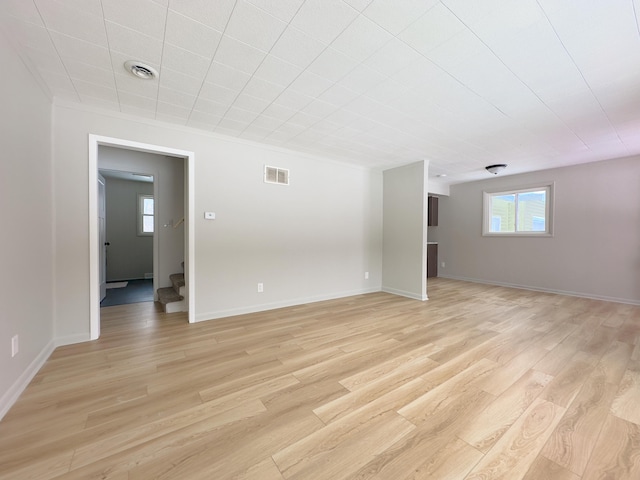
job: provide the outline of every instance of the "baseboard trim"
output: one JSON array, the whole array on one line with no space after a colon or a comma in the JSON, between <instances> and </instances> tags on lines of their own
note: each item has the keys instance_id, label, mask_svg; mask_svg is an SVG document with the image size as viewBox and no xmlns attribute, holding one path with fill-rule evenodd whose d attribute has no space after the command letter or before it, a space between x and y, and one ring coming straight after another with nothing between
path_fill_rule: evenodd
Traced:
<instances>
[{"instance_id":1,"label":"baseboard trim","mask_svg":"<svg viewBox=\"0 0 640 480\"><path fill-rule=\"evenodd\" d=\"M330 294L299 298L278 302L264 304L260 304L248 307L237 308L197 314L194 320L197 322L213 320L240 315L255 313L283 308L317 302L336 299L365 294L380 292L381 288L368 288Z\"/></svg>"},{"instance_id":2,"label":"baseboard trim","mask_svg":"<svg viewBox=\"0 0 640 480\"><path fill-rule=\"evenodd\" d=\"M628 299L577 292L552 289L523 285L472 278L450 275L444 275L440 274L439 277L453 280L457 280L483 284L499 286L540 292L570 296L596 300L635 305L640 305L640 300Z\"/></svg>"},{"instance_id":3,"label":"baseboard trim","mask_svg":"<svg viewBox=\"0 0 640 480\"><path fill-rule=\"evenodd\" d=\"M408 292L383 286L381 291L388 293L405 297L421 301L425 301L429 299L427 295L419 295L412 292Z\"/></svg>"},{"instance_id":4,"label":"baseboard trim","mask_svg":"<svg viewBox=\"0 0 640 480\"><path fill-rule=\"evenodd\" d=\"M56 347L56 342L52 339L41 351L9 389L0 399L0 421L15 403L27 387L31 381L42 367Z\"/></svg>"}]
</instances>

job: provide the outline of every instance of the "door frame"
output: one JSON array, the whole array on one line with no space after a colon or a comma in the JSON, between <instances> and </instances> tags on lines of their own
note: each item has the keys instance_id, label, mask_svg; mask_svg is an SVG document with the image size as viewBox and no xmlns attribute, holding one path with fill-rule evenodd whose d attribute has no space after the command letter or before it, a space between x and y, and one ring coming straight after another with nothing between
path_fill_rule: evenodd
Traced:
<instances>
[{"instance_id":1,"label":"door frame","mask_svg":"<svg viewBox=\"0 0 640 480\"><path fill-rule=\"evenodd\" d=\"M186 298L189 323L195 323L195 208L194 184L195 180L195 152L99 135L89 134L89 237L90 277L89 281L90 299L90 339L94 340L100 337L99 245L98 212L98 162L99 146L108 146L149 153L165 155L183 158L185 163L185 208L185 258Z\"/></svg>"}]
</instances>

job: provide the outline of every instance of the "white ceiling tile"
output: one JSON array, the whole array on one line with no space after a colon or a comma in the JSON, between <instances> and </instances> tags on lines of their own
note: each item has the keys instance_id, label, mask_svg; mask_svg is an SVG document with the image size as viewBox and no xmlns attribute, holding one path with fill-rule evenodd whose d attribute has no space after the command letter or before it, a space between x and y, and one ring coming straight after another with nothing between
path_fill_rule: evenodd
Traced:
<instances>
[{"instance_id":1,"label":"white ceiling tile","mask_svg":"<svg viewBox=\"0 0 640 480\"><path fill-rule=\"evenodd\" d=\"M479 21L486 17L511 0L484 0L480 1L458 0L441 0L441 3L447 7L463 22L468 26L472 26Z\"/></svg>"},{"instance_id":2,"label":"white ceiling tile","mask_svg":"<svg viewBox=\"0 0 640 480\"><path fill-rule=\"evenodd\" d=\"M3 4L4 10L4 14L16 17L16 19L29 23L34 24L40 27L45 27L40 14L33 1L15 0L4 0Z\"/></svg>"},{"instance_id":3,"label":"white ceiling tile","mask_svg":"<svg viewBox=\"0 0 640 480\"><path fill-rule=\"evenodd\" d=\"M103 68L111 65L111 56L108 49L98 45L61 34L53 32L51 32L52 39L59 54L62 58L67 57L74 58L85 63Z\"/></svg>"},{"instance_id":4,"label":"white ceiling tile","mask_svg":"<svg viewBox=\"0 0 640 480\"><path fill-rule=\"evenodd\" d=\"M245 129L247 125L245 121L240 121L225 117L219 123L214 130L217 132L225 130L224 133L227 134L233 133L237 136Z\"/></svg>"},{"instance_id":5,"label":"white ceiling tile","mask_svg":"<svg viewBox=\"0 0 640 480\"><path fill-rule=\"evenodd\" d=\"M167 88L160 86L158 93L158 101L182 107L188 109L192 109L195 102L196 96L186 94L180 91Z\"/></svg>"},{"instance_id":6,"label":"white ceiling tile","mask_svg":"<svg viewBox=\"0 0 640 480\"><path fill-rule=\"evenodd\" d=\"M312 115L307 114L303 112L298 112L289 119L290 123L301 126L305 128L309 128L316 123L321 119Z\"/></svg>"},{"instance_id":7,"label":"white ceiling tile","mask_svg":"<svg viewBox=\"0 0 640 480\"><path fill-rule=\"evenodd\" d=\"M254 113L259 114L265 110L272 102L263 98L258 97L254 97L245 93L241 93L233 104L233 106L243 110L249 111Z\"/></svg>"},{"instance_id":8,"label":"white ceiling tile","mask_svg":"<svg viewBox=\"0 0 640 480\"><path fill-rule=\"evenodd\" d=\"M115 88L115 81L113 71L97 67L83 63L71 58L64 58L64 64L65 68L69 75L73 79L82 80L107 87Z\"/></svg>"},{"instance_id":9,"label":"white ceiling tile","mask_svg":"<svg viewBox=\"0 0 640 480\"><path fill-rule=\"evenodd\" d=\"M310 96L289 89L285 91L276 99L274 103L293 109L297 111L303 108L314 100L314 98Z\"/></svg>"},{"instance_id":10,"label":"white ceiling tile","mask_svg":"<svg viewBox=\"0 0 640 480\"><path fill-rule=\"evenodd\" d=\"M136 78L130 74L127 74L123 69L122 73L115 73L115 79L118 92L127 92L136 95L150 98L156 101L158 92L158 81L149 81Z\"/></svg>"},{"instance_id":11,"label":"white ceiling tile","mask_svg":"<svg viewBox=\"0 0 640 480\"><path fill-rule=\"evenodd\" d=\"M208 126L213 127L218 124L222 117L222 116L215 115L195 110L191 112L189 119L189 124L196 122L200 124L205 124Z\"/></svg>"},{"instance_id":12,"label":"white ceiling tile","mask_svg":"<svg viewBox=\"0 0 640 480\"><path fill-rule=\"evenodd\" d=\"M249 74L253 74L265 57L266 53L251 46L224 35L221 40L214 59L216 62L221 63L245 73Z\"/></svg>"},{"instance_id":13,"label":"white ceiling tile","mask_svg":"<svg viewBox=\"0 0 640 480\"><path fill-rule=\"evenodd\" d=\"M283 122L285 121L295 114L297 110L291 108L286 106L274 103L267 107L262 114L263 115L277 119Z\"/></svg>"},{"instance_id":14,"label":"white ceiling tile","mask_svg":"<svg viewBox=\"0 0 640 480\"><path fill-rule=\"evenodd\" d=\"M235 90L239 91L244 87L251 77L250 75L227 65L214 61L210 66L209 70L206 77L207 82L211 83Z\"/></svg>"},{"instance_id":15,"label":"white ceiling tile","mask_svg":"<svg viewBox=\"0 0 640 480\"><path fill-rule=\"evenodd\" d=\"M182 125L187 125L188 118L181 115L174 115L162 112L156 112L155 119L161 121L171 124Z\"/></svg>"},{"instance_id":16,"label":"white ceiling tile","mask_svg":"<svg viewBox=\"0 0 640 480\"><path fill-rule=\"evenodd\" d=\"M332 86L334 82L308 71L304 71L297 79L293 81L289 88L293 90L313 97L317 97Z\"/></svg>"},{"instance_id":17,"label":"white ceiling tile","mask_svg":"<svg viewBox=\"0 0 640 480\"><path fill-rule=\"evenodd\" d=\"M206 99L211 100L229 105L231 105L238 95L239 91L206 82L203 85L199 97Z\"/></svg>"},{"instance_id":18,"label":"white ceiling tile","mask_svg":"<svg viewBox=\"0 0 640 480\"><path fill-rule=\"evenodd\" d=\"M258 115L258 113L252 111L246 110L233 106L226 113L223 120L228 119L244 123L245 127L253 121Z\"/></svg>"},{"instance_id":19,"label":"white ceiling tile","mask_svg":"<svg viewBox=\"0 0 640 480\"><path fill-rule=\"evenodd\" d=\"M197 111L201 113L205 113L209 115L213 115L222 118L231 105L229 104L216 102L211 100L206 99L202 97L198 97L194 106L194 112Z\"/></svg>"},{"instance_id":20,"label":"white ceiling tile","mask_svg":"<svg viewBox=\"0 0 640 480\"><path fill-rule=\"evenodd\" d=\"M288 27L276 43L270 53L275 56L299 67L305 68L326 48L326 44L314 39L310 36L297 29L292 27Z\"/></svg>"},{"instance_id":21,"label":"white ceiling tile","mask_svg":"<svg viewBox=\"0 0 640 480\"><path fill-rule=\"evenodd\" d=\"M409 88L392 79L385 79L384 81L366 91L365 95L368 97L385 104L390 103L400 96L409 92Z\"/></svg>"},{"instance_id":22,"label":"white ceiling tile","mask_svg":"<svg viewBox=\"0 0 640 480\"><path fill-rule=\"evenodd\" d=\"M221 32L223 32L232 13L236 0L171 0L169 5L170 9L189 17Z\"/></svg>"},{"instance_id":23,"label":"white ceiling tile","mask_svg":"<svg viewBox=\"0 0 640 480\"><path fill-rule=\"evenodd\" d=\"M405 42L412 47L421 53L426 54L441 44L463 31L466 27L451 11L441 4L437 4L411 25L399 34L398 38Z\"/></svg>"},{"instance_id":24,"label":"white ceiling tile","mask_svg":"<svg viewBox=\"0 0 640 480\"><path fill-rule=\"evenodd\" d=\"M299 67L278 58L272 55L267 55L254 74L254 78L258 78L283 86L287 86L302 73L303 69Z\"/></svg>"},{"instance_id":25,"label":"white ceiling tile","mask_svg":"<svg viewBox=\"0 0 640 480\"><path fill-rule=\"evenodd\" d=\"M329 47L320 54L307 69L308 71L316 74L335 82L337 82L355 68L360 63L355 60L341 53L330 47Z\"/></svg>"},{"instance_id":26,"label":"white ceiling tile","mask_svg":"<svg viewBox=\"0 0 640 480\"><path fill-rule=\"evenodd\" d=\"M323 118L329 115L335 111L337 107L327 102L319 100L315 100L304 107L301 111L308 114L313 115L317 117Z\"/></svg>"},{"instance_id":27,"label":"white ceiling tile","mask_svg":"<svg viewBox=\"0 0 640 480\"><path fill-rule=\"evenodd\" d=\"M263 10L243 0L238 0L232 16L225 31L225 35L227 35L264 52L268 52L274 44L286 27L286 23L267 13Z\"/></svg>"},{"instance_id":28,"label":"white ceiling tile","mask_svg":"<svg viewBox=\"0 0 640 480\"><path fill-rule=\"evenodd\" d=\"M340 0L306 0L296 15L291 21L291 25L305 31L308 35L325 44L329 44L358 16L358 12Z\"/></svg>"},{"instance_id":29,"label":"white ceiling tile","mask_svg":"<svg viewBox=\"0 0 640 480\"><path fill-rule=\"evenodd\" d=\"M350 89L358 93L363 93L384 81L387 77L365 66L359 65L339 81L340 85Z\"/></svg>"},{"instance_id":30,"label":"white ceiling tile","mask_svg":"<svg viewBox=\"0 0 640 480\"><path fill-rule=\"evenodd\" d=\"M129 0L101 0L105 19L124 26L138 31L146 35L162 40L164 36L165 26L167 14L167 8L150 0L137 0L133 2Z\"/></svg>"},{"instance_id":31,"label":"white ceiling tile","mask_svg":"<svg viewBox=\"0 0 640 480\"><path fill-rule=\"evenodd\" d=\"M486 16L472 27L475 32L488 43L492 43L492 37L495 36L500 39L510 39L521 35L523 30L546 19L545 15L536 0L522 0L517 3L509 2L492 12L491 16Z\"/></svg>"},{"instance_id":32,"label":"white ceiling tile","mask_svg":"<svg viewBox=\"0 0 640 480\"><path fill-rule=\"evenodd\" d=\"M395 0L373 0L364 12L366 16L394 35L397 35L416 20L421 15L438 3L438 0L404 0L400 2Z\"/></svg>"},{"instance_id":33,"label":"white ceiling tile","mask_svg":"<svg viewBox=\"0 0 640 480\"><path fill-rule=\"evenodd\" d=\"M321 100L331 104L337 107L341 107L358 97L360 94L350 89L339 84L335 84L330 88L323 93L319 98Z\"/></svg>"},{"instance_id":34,"label":"white ceiling tile","mask_svg":"<svg viewBox=\"0 0 640 480\"><path fill-rule=\"evenodd\" d=\"M486 54L487 48L485 44L470 30L463 30L457 35L446 41L433 49L427 54L427 58L430 60L442 70L446 72L459 65L463 65L468 61L473 60L476 56Z\"/></svg>"},{"instance_id":35,"label":"white ceiling tile","mask_svg":"<svg viewBox=\"0 0 640 480\"><path fill-rule=\"evenodd\" d=\"M118 99L116 88L111 88L100 85L82 81L80 80L73 80L74 87L79 94L98 98L112 102L117 103Z\"/></svg>"},{"instance_id":36,"label":"white ceiling tile","mask_svg":"<svg viewBox=\"0 0 640 480\"><path fill-rule=\"evenodd\" d=\"M157 117L159 118L164 115L165 116L171 116L186 120L189 116L191 112L191 109L171 104L161 102L157 102Z\"/></svg>"},{"instance_id":37,"label":"white ceiling tile","mask_svg":"<svg viewBox=\"0 0 640 480\"><path fill-rule=\"evenodd\" d=\"M394 37L372 21L363 16L358 16L335 40L330 46L338 51L343 53L359 62L363 61L375 52L382 47Z\"/></svg>"},{"instance_id":38,"label":"white ceiling tile","mask_svg":"<svg viewBox=\"0 0 640 480\"><path fill-rule=\"evenodd\" d=\"M393 39L374 53L363 62L364 65L377 71L385 75L392 75L409 65L423 60L422 56L413 48L394 37Z\"/></svg>"},{"instance_id":39,"label":"white ceiling tile","mask_svg":"<svg viewBox=\"0 0 640 480\"><path fill-rule=\"evenodd\" d=\"M162 63L161 68L167 67L173 70L178 71L197 78L205 78L212 60L208 57L204 57L172 45L165 43L162 53Z\"/></svg>"},{"instance_id":40,"label":"white ceiling tile","mask_svg":"<svg viewBox=\"0 0 640 480\"><path fill-rule=\"evenodd\" d=\"M163 50L163 45L161 41L140 33L136 31L112 22L105 22L109 41L109 47L114 51L129 55L130 59L150 63L159 64Z\"/></svg>"},{"instance_id":41,"label":"white ceiling tile","mask_svg":"<svg viewBox=\"0 0 640 480\"><path fill-rule=\"evenodd\" d=\"M252 123L251 125L264 130L271 132L277 129L283 122L278 119L264 115L259 115Z\"/></svg>"},{"instance_id":42,"label":"white ceiling tile","mask_svg":"<svg viewBox=\"0 0 640 480\"><path fill-rule=\"evenodd\" d=\"M345 2L355 9L361 12L366 9L371 2L373 0L344 0Z\"/></svg>"},{"instance_id":43,"label":"white ceiling tile","mask_svg":"<svg viewBox=\"0 0 640 480\"><path fill-rule=\"evenodd\" d=\"M167 67L163 67L159 81L160 87L180 91L186 94L196 96L199 92L202 86L204 79L200 77L193 77Z\"/></svg>"},{"instance_id":44,"label":"white ceiling tile","mask_svg":"<svg viewBox=\"0 0 640 480\"><path fill-rule=\"evenodd\" d=\"M38 72L49 88L50 88L53 95L57 95L58 93L65 92L71 93L75 100L77 101L78 97L77 96L76 90L70 78L66 75L55 72L48 71L43 69L39 69Z\"/></svg>"},{"instance_id":45,"label":"white ceiling tile","mask_svg":"<svg viewBox=\"0 0 640 480\"><path fill-rule=\"evenodd\" d=\"M38 65L38 68L44 69L61 74L68 74L65 65L57 54L54 48L52 48L48 51L34 49L26 46L23 51L26 56L34 65Z\"/></svg>"},{"instance_id":46,"label":"white ceiling tile","mask_svg":"<svg viewBox=\"0 0 640 480\"><path fill-rule=\"evenodd\" d=\"M391 78L396 81L411 89L422 89L431 82L435 81L444 75L442 69L427 59L420 57L419 59L394 73Z\"/></svg>"},{"instance_id":47,"label":"white ceiling tile","mask_svg":"<svg viewBox=\"0 0 640 480\"><path fill-rule=\"evenodd\" d=\"M280 85L266 81L254 76L246 85L241 93L262 99L270 103L280 95L285 88Z\"/></svg>"},{"instance_id":48,"label":"white ceiling tile","mask_svg":"<svg viewBox=\"0 0 640 480\"><path fill-rule=\"evenodd\" d=\"M246 0L251 3L283 21L288 23L293 17L304 2L304 0Z\"/></svg>"},{"instance_id":49,"label":"white ceiling tile","mask_svg":"<svg viewBox=\"0 0 640 480\"><path fill-rule=\"evenodd\" d=\"M118 92L118 98L121 106L127 105L128 106L137 108L144 109L155 112L156 104L156 99L137 95L127 92L120 90Z\"/></svg>"},{"instance_id":50,"label":"white ceiling tile","mask_svg":"<svg viewBox=\"0 0 640 480\"><path fill-rule=\"evenodd\" d=\"M222 33L190 18L173 11L169 11L166 24L165 41L171 44L201 56L212 58L222 37Z\"/></svg>"},{"instance_id":51,"label":"white ceiling tile","mask_svg":"<svg viewBox=\"0 0 640 480\"><path fill-rule=\"evenodd\" d=\"M45 24L48 29L98 45L107 47L107 40L105 31L104 22L102 17L91 13L91 8L92 2L88 2L81 4L72 5L68 2L63 3L53 0L38 0L36 4Z\"/></svg>"}]
</instances>

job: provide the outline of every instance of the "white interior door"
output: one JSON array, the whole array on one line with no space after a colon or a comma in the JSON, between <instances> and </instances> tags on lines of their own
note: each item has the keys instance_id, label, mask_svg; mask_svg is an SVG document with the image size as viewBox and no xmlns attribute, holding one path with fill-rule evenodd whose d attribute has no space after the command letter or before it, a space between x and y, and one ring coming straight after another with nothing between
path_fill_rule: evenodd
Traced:
<instances>
[{"instance_id":1,"label":"white interior door","mask_svg":"<svg viewBox=\"0 0 640 480\"><path fill-rule=\"evenodd\" d=\"M100 302L106 297L106 250L107 246L106 237L106 210L105 187L105 180L102 175L98 174L98 212L99 234L99 274Z\"/></svg>"}]
</instances>

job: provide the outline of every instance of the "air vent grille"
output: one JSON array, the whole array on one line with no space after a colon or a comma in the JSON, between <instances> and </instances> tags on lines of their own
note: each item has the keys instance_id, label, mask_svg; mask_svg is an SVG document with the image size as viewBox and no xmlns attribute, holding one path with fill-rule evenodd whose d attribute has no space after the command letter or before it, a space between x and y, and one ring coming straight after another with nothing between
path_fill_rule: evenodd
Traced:
<instances>
[{"instance_id":1,"label":"air vent grille","mask_svg":"<svg viewBox=\"0 0 640 480\"><path fill-rule=\"evenodd\" d=\"M264 182L267 183L277 184L284 185L289 185L289 170L265 165L264 178Z\"/></svg>"}]
</instances>

